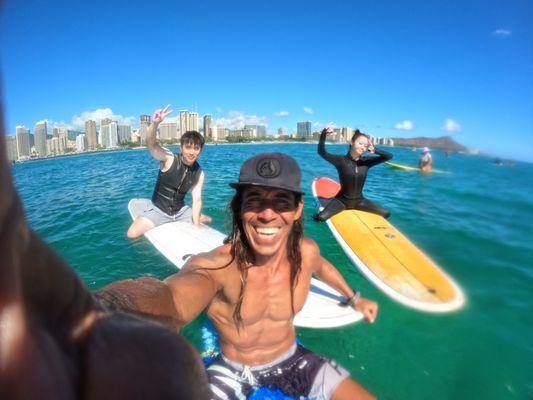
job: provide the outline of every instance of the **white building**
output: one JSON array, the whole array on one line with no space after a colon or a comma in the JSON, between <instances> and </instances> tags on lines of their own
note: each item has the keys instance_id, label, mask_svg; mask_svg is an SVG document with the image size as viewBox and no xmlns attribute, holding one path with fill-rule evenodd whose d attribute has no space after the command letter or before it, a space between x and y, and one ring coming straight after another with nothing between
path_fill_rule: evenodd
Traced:
<instances>
[{"instance_id":1,"label":"white building","mask_svg":"<svg viewBox=\"0 0 533 400\"><path fill-rule=\"evenodd\" d=\"M186 110L180 110L179 115L179 137L180 137L186 132L189 130L189 112Z\"/></svg>"},{"instance_id":2,"label":"white building","mask_svg":"<svg viewBox=\"0 0 533 400\"><path fill-rule=\"evenodd\" d=\"M35 148L40 158L41 157L46 157L47 153L47 148L46 144L47 136L47 122L43 121L36 124L34 130L34 134Z\"/></svg>"},{"instance_id":3,"label":"white building","mask_svg":"<svg viewBox=\"0 0 533 400\"><path fill-rule=\"evenodd\" d=\"M189 115L189 117L188 130L193 131L199 131L199 118L198 113L194 112L190 112Z\"/></svg>"},{"instance_id":4,"label":"white building","mask_svg":"<svg viewBox=\"0 0 533 400\"><path fill-rule=\"evenodd\" d=\"M16 129L17 154L17 159L25 159L29 158L30 154L30 130L24 126L17 126Z\"/></svg>"},{"instance_id":5,"label":"white building","mask_svg":"<svg viewBox=\"0 0 533 400\"><path fill-rule=\"evenodd\" d=\"M76 137L76 151L78 152L82 152L86 151L87 147L86 135L85 134L81 134Z\"/></svg>"},{"instance_id":6,"label":"white building","mask_svg":"<svg viewBox=\"0 0 533 400\"><path fill-rule=\"evenodd\" d=\"M107 147L112 148L118 147L119 140L118 133L118 125L116 121L113 121L109 123L109 143Z\"/></svg>"},{"instance_id":7,"label":"white building","mask_svg":"<svg viewBox=\"0 0 533 400\"><path fill-rule=\"evenodd\" d=\"M118 139L119 143L127 142L131 140L131 126L129 125L118 125L117 130L118 128Z\"/></svg>"},{"instance_id":8,"label":"white building","mask_svg":"<svg viewBox=\"0 0 533 400\"><path fill-rule=\"evenodd\" d=\"M100 146L105 148L108 147L109 141L109 125L102 125L100 128L100 132L98 138L98 143Z\"/></svg>"},{"instance_id":9,"label":"white building","mask_svg":"<svg viewBox=\"0 0 533 400\"><path fill-rule=\"evenodd\" d=\"M178 126L177 122L164 122L159 125L159 138L163 140L167 140L176 139L178 138Z\"/></svg>"},{"instance_id":10,"label":"white building","mask_svg":"<svg viewBox=\"0 0 533 400\"><path fill-rule=\"evenodd\" d=\"M8 161L12 162L18 160L17 143L16 136L5 136L5 140L7 153L7 157Z\"/></svg>"}]
</instances>

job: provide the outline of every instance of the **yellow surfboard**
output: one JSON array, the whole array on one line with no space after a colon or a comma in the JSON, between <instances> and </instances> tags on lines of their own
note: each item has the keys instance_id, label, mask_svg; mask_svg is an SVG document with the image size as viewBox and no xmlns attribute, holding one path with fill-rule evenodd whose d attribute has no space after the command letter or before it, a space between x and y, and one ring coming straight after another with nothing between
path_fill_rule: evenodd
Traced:
<instances>
[{"instance_id":1,"label":"yellow surfboard","mask_svg":"<svg viewBox=\"0 0 533 400\"><path fill-rule=\"evenodd\" d=\"M401 164L395 163L388 161L384 163L393 168L402 170L418 172L423 172L420 168ZM450 172L432 168L427 172L434 173L448 174Z\"/></svg>"},{"instance_id":2,"label":"yellow surfboard","mask_svg":"<svg viewBox=\"0 0 533 400\"><path fill-rule=\"evenodd\" d=\"M362 273L375 285L394 300L408 307L427 312L449 312L461 308L466 300L460 287L440 267L383 217L368 212L356 210L346 210L330 218L327 223L333 234L347 255ZM321 210L339 190L341 186L330 178L318 178L313 181L312 188L318 206Z\"/></svg>"}]
</instances>

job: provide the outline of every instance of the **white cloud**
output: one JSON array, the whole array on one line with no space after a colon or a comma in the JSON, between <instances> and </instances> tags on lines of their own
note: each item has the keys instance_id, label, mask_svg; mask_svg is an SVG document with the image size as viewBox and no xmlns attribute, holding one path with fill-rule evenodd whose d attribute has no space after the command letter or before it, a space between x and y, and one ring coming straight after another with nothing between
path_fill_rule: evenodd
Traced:
<instances>
[{"instance_id":1,"label":"white cloud","mask_svg":"<svg viewBox=\"0 0 533 400\"><path fill-rule=\"evenodd\" d=\"M450 118L449 118L445 120L444 125L440 129L450 133L454 133L459 132L461 131L461 127L459 123Z\"/></svg>"},{"instance_id":2,"label":"white cloud","mask_svg":"<svg viewBox=\"0 0 533 400\"><path fill-rule=\"evenodd\" d=\"M305 107L304 105L303 110L304 112L308 114L314 114L314 110L308 107Z\"/></svg>"},{"instance_id":3,"label":"white cloud","mask_svg":"<svg viewBox=\"0 0 533 400\"><path fill-rule=\"evenodd\" d=\"M285 110L280 110L282 111L275 112L274 115L280 117L288 116L289 114L289 112Z\"/></svg>"},{"instance_id":4,"label":"white cloud","mask_svg":"<svg viewBox=\"0 0 533 400\"><path fill-rule=\"evenodd\" d=\"M216 105L215 110L217 113L221 113L223 111L221 107L217 106Z\"/></svg>"},{"instance_id":5,"label":"white cloud","mask_svg":"<svg viewBox=\"0 0 533 400\"><path fill-rule=\"evenodd\" d=\"M411 121L407 120L404 121L395 125L395 129L402 130L410 130L414 129L414 125Z\"/></svg>"},{"instance_id":6,"label":"white cloud","mask_svg":"<svg viewBox=\"0 0 533 400\"><path fill-rule=\"evenodd\" d=\"M511 36L512 33L511 30L500 28L492 32L493 35L498 37L503 38L510 36Z\"/></svg>"},{"instance_id":7,"label":"white cloud","mask_svg":"<svg viewBox=\"0 0 533 400\"><path fill-rule=\"evenodd\" d=\"M228 113L227 117L219 118L216 119L216 126L223 127L231 129L242 129L246 125L264 125L268 126L268 118L264 116L248 115L241 111L233 110Z\"/></svg>"},{"instance_id":8,"label":"white cloud","mask_svg":"<svg viewBox=\"0 0 533 400\"><path fill-rule=\"evenodd\" d=\"M89 120L94 120L99 127L100 120L106 118L110 118L118 123L118 124L136 126L140 123L138 117L132 116L123 116L119 114L115 114L110 108L98 108L100 109L84 111L78 115L73 116L70 124L67 124L67 127L77 130L83 130L85 127L85 121Z\"/></svg>"}]
</instances>

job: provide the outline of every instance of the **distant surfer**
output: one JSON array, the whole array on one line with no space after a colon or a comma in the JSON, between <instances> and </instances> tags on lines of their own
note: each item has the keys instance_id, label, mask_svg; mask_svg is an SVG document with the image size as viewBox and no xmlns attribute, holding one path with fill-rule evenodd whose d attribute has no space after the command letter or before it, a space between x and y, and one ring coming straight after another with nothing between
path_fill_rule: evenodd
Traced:
<instances>
[{"instance_id":1,"label":"distant surfer","mask_svg":"<svg viewBox=\"0 0 533 400\"><path fill-rule=\"evenodd\" d=\"M238 181L230 185L237 190L231 202L232 218L232 231L226 239L225 244L209 252L191 257L182 270L161 282L152 278L120 281L107 286L98 293L98 297L113 307L147 316L157 314L160 320L165 317L177 325L186 325L205 310L220 336L221 353L207 369L213 399L245 399L261 386L276 389L293 398L332 399L370 399L374 396L351 378L346 370L326 357L315 354L297 343L293 317L302 309L309 293L312 274L316 276L346 297L345 305L362 312L367 321L374 322L378 312L378 303L360 297L359 293L350 288L337 269L322 257L315 242L303 236L303 207L300 169L294 159L282 153L262 153L245 161L242 165Z\"/></svg>"},{"instance_id":2,"label":"distant surfer","mask_svg":"<svg viewBox=\"0 0 533 400\"><path fill-rule=\"evenodd\" d=\"M346 209L356 209L371 212L382 216L387 219L391 213L386 209L364 197L362 192L363 188L369 168L392 159L392 154L374 147L368 135L356 130L351 139L351 144L347 155L336 155L327 152L325 146L326 136L334 134L333 127L329 126L321 132L318 148L319 155L336 167L339 177L341 188L338 194L329 203L324 209L313 217L316 220L325 221L333 216ZM377 157L361 157L366 151L377 154Z\"/></svg>"},{"instance_id":3,"label":"distant surfer","mask_svg":"<svg viewBox=\"0 0 533 400\"><path fill-rule=\"evenodd\" d=\"M204 181L204 174L197 160L202 150L204 143L204 137L197 131L187 131L182 134L180 142L180 154L174 153L160 145L156 139L156 132L159 125L173 110L169 110L170 104L164 108L156 110L153 115L152 122L146 133L146 144L151 156L160 162L160 168L152 196L151 202L139 217L132 223L127 232L127 236L132 239L139 237L147 231L162 224L179 220L192 221L197 227L203 222L210 222L211 218L201 214L202 202L202 189ZM184 199L189 190L191 190L192 200L192 208L185 204Z\"/></svg>"},{"instance_id":4,"label":"distant surfer","mask_svg":"<svg viewBox=\"0 0 533 400\"><path fill-rule=\"evenodd\" d=\"M430 149L428 147L424 147L422 151L422 153L419 159L418 166L420 170L426 173L430 172L432 165L433 161L432 156L430 153Z\"/></svg>"}]
</instances>

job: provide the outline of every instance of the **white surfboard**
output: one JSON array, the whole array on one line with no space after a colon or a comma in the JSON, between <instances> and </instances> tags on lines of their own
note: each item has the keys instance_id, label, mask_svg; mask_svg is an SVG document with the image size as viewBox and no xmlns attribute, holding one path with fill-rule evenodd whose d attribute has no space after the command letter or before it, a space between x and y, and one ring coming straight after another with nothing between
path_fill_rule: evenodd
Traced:
<instances>
[{"instance_id":1,"label":"white surfboard","mask_svg":"<svg viewBox=\"0 0 533 400\"><path fill-rule=\"evenodd\" d=\"M211 250L218 246L222 245L225 235L218 231L206 225L199 228L188 222L180 221L161 225L146 232L145 235L152 244L171 262L179 269L183 266L190 256ZM313 278L309 295L303 308L296 316L294 322L296 326L312 328L329 328L347 325L359 321L364 317L350 307L345 307L341 303L345 298L338 292L326 284ZM150 203L150 199L131 199L128 205L128 209L132 218L135 219Z\"/></svg>"}]
</instances>

